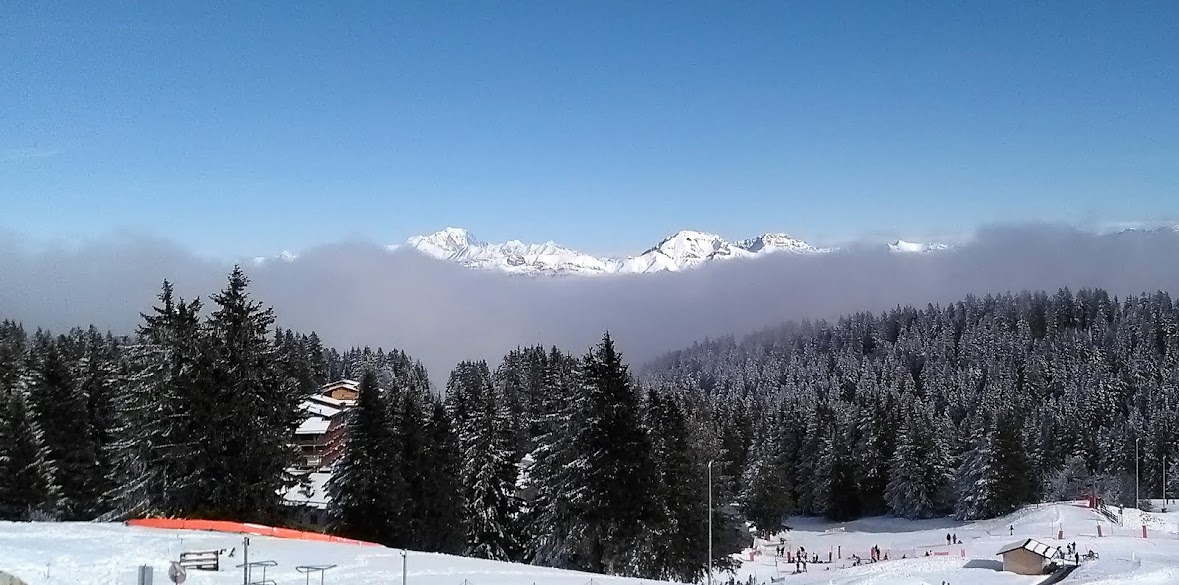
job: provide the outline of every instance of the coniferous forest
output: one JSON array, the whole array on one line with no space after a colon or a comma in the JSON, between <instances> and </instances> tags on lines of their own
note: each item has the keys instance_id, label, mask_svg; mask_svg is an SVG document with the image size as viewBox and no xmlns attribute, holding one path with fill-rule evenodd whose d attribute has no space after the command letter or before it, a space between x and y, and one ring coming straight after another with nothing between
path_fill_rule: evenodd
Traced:
<instances>
[{"instance_id":1,"label":"coniferous forest","mask_svg":"<svg viewBox=\"0 0 1179 585\"><path fill-rule=\"evenodd\" d=\"M400 349L326 349L317 336L281 329L272 311L249 295L249 279L236 268L223 289L206 300L178 298L167 282L133 335L117 337L90 327L55 335L6 320L0 326L0 503L0 520L111 520L156 515L293 523L280 494L295 482L291 434L302 418L297 404L327 380L359 379L360 399L348 415L348 441L329 484L329 531L393 546L635 576L693 581L702 577L708 547L707 516L712 513L715 566L748 543L748 524L773 530L789 515L818 515L839 520L888 513L910 518L950 515L965 519L993 517L1035 501L1080 497L1093 488L1109 501L1133 502L1137 440L1143 497L1160 496L1162 469L1178 479L1179 308L1164 292L1117 299L1100 290L971 297L955 303L784 325L747 336L699 342L632 372L608 334L582 355L544 347L520 347L493 367L482 360L457 363L442 389L434 387L424 367ZM714 509L708 506L710 460Z\"/></svg>"}]
</instances>

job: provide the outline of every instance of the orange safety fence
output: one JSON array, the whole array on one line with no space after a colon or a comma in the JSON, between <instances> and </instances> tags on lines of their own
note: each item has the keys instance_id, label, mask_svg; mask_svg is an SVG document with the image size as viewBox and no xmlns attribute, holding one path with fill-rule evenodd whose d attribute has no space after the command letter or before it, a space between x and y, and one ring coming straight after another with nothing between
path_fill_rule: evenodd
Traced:
<instances>
[{"instance_id":1,"label":"orange safety fence","mask_svg":"<svg viewBox=\"0 0 1179 585\"><path fill-rule=\"evenodd\" d=\"M180 530L200 530L276 537L278 538L376 546L383 546L379 544L314 532L268 526L258 524L223 521L159 518L129 519L125 523L130 526Z\"/></svg>"}]
</instances>

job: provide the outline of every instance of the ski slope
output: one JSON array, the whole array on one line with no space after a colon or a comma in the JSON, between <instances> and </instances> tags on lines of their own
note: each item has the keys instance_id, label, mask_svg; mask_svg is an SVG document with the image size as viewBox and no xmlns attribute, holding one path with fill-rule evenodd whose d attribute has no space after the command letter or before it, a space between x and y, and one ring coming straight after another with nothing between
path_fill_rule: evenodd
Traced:
<instances>
[{"instance_id":1,"label":"ski slope","mask_svg":"<svg viewBox=\"0 0 1179 585\"><path fill-rule=\"evenodd\" d=\"M29 585L70 584L135 585L138 565L147 564L154 568L154 585L169 585L166 572L170 561L178 559L180 552L236 548L235 557L222 560L221 572L189 570L185 585L241 585L242 570L231 567L242 562L242 535L210 532L131 527L118 524L74 523L0 523L0 569L26 581ZM279 564L265 575L279 585L304 584L309 579L295 570L298 565L336 564L324 574L324 585L395 585L401 583L402 563L401 550L357 545L250 536L250 561L273 560ZM405 560L408 584L426 585L587 585L591 580L598 585L637 585L654 582L508 563L409 551ZM317 575L310 582L319 584ZM262 578L259 569L254 579Z\"/></svg>"},{"instance_id":2,"label":"ski slope","mask_svg":"<svg viewBox=\"0 0 1179 585\"><path fill-rule=\"evenodd\" d=\"M809 518L790 519L793 530L781 534L790 550L805 547L809 554L832 555L833 563L809 564L807 573L791 574L795 566L774 558L778 537L746 550L735 578L743 582L750 577L762 584L779 577L783 585L940 585L944 580L952 585L1035 585L1044 577L1015 575L995 570L1002 566L995 552L1009 542L1031 537L1055 546L1075 542L1082 555L1091 548L1101 558L1086 562L1063 583L1083 585L1146 585L1179 584L1179 512L1147 513L1125 509L1123 526L1112 524L1079 502L1030 506L1003 518L967 523L944 519L910 521L882 516L838 524ZM166 567L184 551L237 548L234 558L224 559L221 572L189 571L187 583L198 585L228 585L242 583L242 571L231 567L241 562L242 535L208 532L130 527L119 524L73 523L0 523L0 571L7 571L32 585L65 584L135 584L138 564L154 566L156 584L167 584ZM266 574L279 585L302 584L308 580L294 568L299 565L336 564L325 575L324 584L393 585L401 582L401 550L344 544L251 536L250 560L273 560L278 564ZM406 561L408 583L419 585L574 585L649 585L654 582L531 566L408 551ZM890 560L851 566L853 554L868 559L872 545L887 553ZM946 545L946 533L957 536L961 545ZM717 573L717 583L727 582L730 575ZM1146 522L1149 538L1142 539L1141 525ZM752 550L763 552L748 561ZM1064 541L1055 538L1063 530Z\"/></svg>"},{"instance_id":3,"label":"ski slope","mask_svg":"<svg viewBox=\"0 0 1179 585\"><path fill-rule=\"evenodd\" d=\"M769 583L772 578L782 578L785 585L940 585L944 580L952 585L1033 585L1043 580L1044 576L1022 576L999 571L1002 559L994 553L1010 542L1031 538L1062 548L1073 541L1082 555L1090 549L1101 555L1098 560L1086 561L1062 583L1069 584L1134 585L1179 584L1179 513L1144 513L1126 508L1121 526L1113 524L1080 502L1029 506L1001 519L962 523L947 518L917 521L877 516L840 524L809 518L790 518L791 530L766 541L757 541L755 560L749 561L750 550L746 550L737 574L738 581L753 576L757 582ZM806 573L794 574L795 564L774 558L780 535L790 551L804 546L809 556L818 553L824 562L830 552L834 563L809 564ZM873 545L888 553L889 560L852 566L852 554L869 560ZM946 544L946 534L957 535L960 545ZM1142 520L1148 525L1148 538L1142 539ZM1097 536L1099 524L1103 536ZM1061 531L1065 539L1056 539Z\"/></svg>"}]
</instances>

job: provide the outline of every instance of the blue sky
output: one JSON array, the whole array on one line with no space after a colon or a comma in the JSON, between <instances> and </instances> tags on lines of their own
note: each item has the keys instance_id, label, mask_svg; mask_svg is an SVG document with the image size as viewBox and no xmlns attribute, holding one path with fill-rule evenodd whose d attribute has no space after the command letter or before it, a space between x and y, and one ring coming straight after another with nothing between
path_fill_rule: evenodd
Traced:
<instances>
[{"instance_id":1,"label":"blue sky","mask_svg":"<svg viewBox=\"0 0 1179 585\"><path fill-rule=\"evenodd\" d=\"M0 17L0 225L36 239L85 239L127 229L166 236L202 254L220 256L268 254L354 236L389 242L452 225L467 227L484 239L555 240L593 253L634 253L682 226L736 237L778 230L821 243L860 237L926 237L960 233L987 222L1041 220L1089 224L1179 217L1179 4L1171 2L433 2L223 2L7 2Z\"/></svg>"}]
</instances>

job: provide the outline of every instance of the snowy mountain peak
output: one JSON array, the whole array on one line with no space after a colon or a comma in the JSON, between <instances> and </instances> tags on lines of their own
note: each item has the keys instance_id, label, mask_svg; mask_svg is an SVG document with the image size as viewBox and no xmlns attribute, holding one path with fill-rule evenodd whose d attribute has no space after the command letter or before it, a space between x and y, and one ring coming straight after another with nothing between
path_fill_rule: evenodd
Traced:
<instances>
[{"instance_id":1,"label":"snowy mountain peak","mask_svg":"<svg viewBox=\"0 0 1179 585\"><path fill-rule=\"evenodd\" d=\"M889 244L890 251L898 253L925 253L944 250L949 248L948 244L936 243L922 243L908 242L903 240L899 240Z\"/></svg>"},{"instance_id":2,"label":"snowy mountain peak","mask_svg":"<svg viewBox=\"0 0 1179 585\"><path fill-rule=\"evenodd\" d=\"M709 259L718 253L727 254L731 245L718 235L709 233L691 230L681 230L666 238L645 253L659 252L673 259L689 261Z\"/></svg>"},{"instance_id":3,"label":"snowy mountain peak","mask_svg":"<svg viewBox=\"0 0 1179 585\"><path fill-rule=\"evenodd\" d=\"M830 250L817 248L801 240L796 239L784 233L768 233L757 237L737 242L737 246L752 253L758 253L778 251L790 251L800 253L811 253L824 252Z\"/></svg>"},{"instance_id":4,"label":"snowy mountain peak","mask_svg":"<svg viewBox=\"0 0 1179 585\"><path fill-rule=\"evenodd\" d=\"M471 247L479 247L484 245L468 231L462 228L448 227L435 233L423 236L415 236L407 239L406 244L423 253L439 259L460 259Z\"/></svg>"},{"instance_id":5,"label":"snowy mountain peak","mask_svg":"<svg viewBox=\"0 0 1179 585\"><path fill-rule=\"evenodd\" d=\"M275 261L287 263L293 262L298 258L297 254L287 250L283 250L281 253L273 257L260 256L252 258L252 264L256 266L261 266Z\"/></svg>"},{"instance_id":6,"label":"snowy mountain peak","mask_svg":"<svg viewBox=\"0 0 1179 585\"><path fill-rule=\"evenodd\" d=\"M405 247L434 258L455 262L470 268L497 270L514 274L537 275L558 275L633 274L685 270L714 261L738 258L756 258L770 253L817 254L832 252L835 248L820 248L784 233L767 233L753 238L731 242L714 233L686 229L675 232L640 254L623 258L598 257L573 250L551 240L538 244L529 244L515 239L502 243L486 243L479 240L466 229L449 227L432 234L407 238L404 245L390 245L391 250ZM899 241L889 245L891 251L900 253L933 251L948 248L943 244L921 244Z\"/></svg>"}]
</instances>

